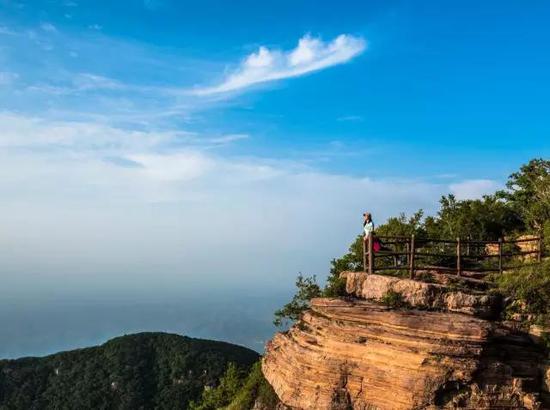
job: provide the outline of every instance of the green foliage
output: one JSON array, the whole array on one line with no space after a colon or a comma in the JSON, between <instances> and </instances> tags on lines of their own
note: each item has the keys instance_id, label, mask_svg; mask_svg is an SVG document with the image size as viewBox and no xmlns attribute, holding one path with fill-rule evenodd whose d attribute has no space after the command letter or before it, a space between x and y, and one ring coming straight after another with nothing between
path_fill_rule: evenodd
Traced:
<instances>
[{"instance_id":1,"label":"green foliage","mask_svg":"<svg viewBox=\"0 0 550 410\"><path fill-rule=\"evenodd\" d=\"M330 262L331 266L329 275L324 289L323 290L323 296L328 297L334 297L345 296L345 280L339 277L341 272L348 271L363 271L363 236L359 234L351 245L350 245L348 253L344 255L340 258L334 259Z\"/></svg>"},{"instance_id":2,"label":"green foliage","mask_svg":"<svg viewBox=\"0 0 550 410\"><path fill-rule=\"evenodd\" d=\"M426 242L423 238L490 240L519 235L534 230L538 233L544 232L545 248L550 252L550 161L535 158L509 177L506 190L474 200L458 200L452 195L443 196L440 200L440 208L436 215L424 217L422 209L408 217L403 213L396 217L391 217L384 223L376 227L376 236L416 236L416 248L423 252L439 255L455 253L454 245ZM344 280L339 278L342 271L361 271L365 269L363 265L363 236L359 235L355 238L346 254L331 261L330 273L322 293L326 297L346 296ZM280 325L283 319L290 321L297 320L301 312L309 307L308 297L320 296L319 286L315 283L314 288L300 276L297 283L298 293L290 303L276 313L275 323ZM502 285L516 296L527 298L532 307L541 310L541 293L546 292L544 283L538 282L542 287L538 290L509 279L511 283ZM423 264L453 267L456 263L456 256L429 256L423 258ZM405 264L404 257L398 257L394 260L387 257L375 259L376 266L390 266L396 263ZM472 259L463 260L463 268L474 267L489 267L483 265L493 263L489 260L481 263ZM469 255L484 254L485 247L472 245L467 251ZM396 245L396 251L405 252L405 243ZM406 275L405 270L395 272L384 271L392 275ZM388 295L388 302L392 303L397 296ZM512 250L505 247L504 252L509 254ZM434 279L426 276L426 282Z\"/></svg>"},{"instance_id":3,"label":"green foliage","mask_svg":"<svg viewBox=\"0 0 550 410\"><path fill-rule=\"evenodd\" d=\"M206 388L203 393L200 401L190 403L190 410L250 410L256 405L260 406L264 409L274 409L279 401L271 386L265 379L261 370L261 364L258 360L252 367L248 373L230 363L225 373L221 378L217 387L213 388Z\"/></svg>"},{"instance_id":4,"label":"green foliage","mask_svg":"<svg viewBox=\"0 0 550 410\"><path fill-rule=\"evenodd\" d=\"M376 228L376 234L382 236L409 236L413 234L417 236L421 236L425 235L425 230L423 224L423 217L424 213L423 210L419 210L409 217L407 217L405 213L401 213L398 217L391 217L383 224Z\"/></svg>"},{"instance_id":5,"label":"green foliage","mask_svg":"<svg viewBox=\"0 0 550 410\"><path fill-rule=\"evenodd\" d=\"M427 283L437 283L437 282L433 274L429 272L418 272L420 273L416 273L415 278L416 280Z\"/></svg>"},{"instance_id":6,"label":"green foliage","mask_svg":"<svg viewBox=\"0 0 550 410\"><path fill-rule=\"evenodd\" d=\"M275 409L276 405L278 404L279 400L273 389L264 376L261 369L261 363L257 362L252 369L239 392L235 396L231 402L227 407L226 410L251 410L256 402L261 409Z\"/></svg>"},{"instance_id":7,"label":"green foliage","mask_svg":"<svg viewBox=\"0 0 550 410\"><path fill-rule=\"evenodd\" d=\"M541 231L545 223L550 220L550 160L534 159L522 166L519 171L514 173L510 176L506 185L508 190L498 192L497 195L507 201L515 211L523 220L528 227L536 231Z\"/></svg>"},{"instance_id":8,"label":"green foliage","mask_svg":"<svg viewBox=\"0 0 550 410\"><path fill-rule=\"evenodd\" d=\"M504 294L512 298L516 303L511 304L512 308L520 309L522 313L530 313L540 317L550 315L550 260L546 260L540 265L530 266L517 270L509 271L495 277L499 288Z\"/></svg>"},{"instance_id":9,"label":"green foliage","mask_svg":"<svg viewBox=\"0 0 550 410\"><path fill-rule=\"evenodd\" d=\"M435 218L427 218L424 224L424 228L428 237L443 238L469 238L473 240L495 240L506 235L523 229L523 223L516 213L508 203L499 199L495 196L486 196L480 200L457 200L452 194L440 199L440 210Z\"/></svg>"},{"instance_id":10,"label":"green foliage","mask_svg":"<svg viewBox=\"0 0 550 410\"><path fill-rule=\"evenodd\" d=\"M309 277L305 277L300 274L296 281L297 293L293 296L292 300L274 313L275 318L273 323L277 326L283 326L298 319L304 310L309 309L310 299L321 296L321 287L317 284L315 276Z\"/></svg>"},{"instance_id":11,"label":"green foliage","mask_svg":"<svg viewBox=\"0 0 550 410\"><path fill-rule=\"evenodd\" d=\"M381 299L381 303L388 307L397 309L400 308L407 307L408 303L404 299L402 294L391 289L383 295Z\"/></svg>"},{"instance_id":12,"label":"green foliage","mask_svg":"<svg viewBox=\"0 0 550 410\"><path fill-rule=\"evenodd\" d=\"M245 376L245 372L237 367L234 363L230 363L225 373L221 378L217 387L213 388L209 386L206 386L202 394L201 400L197 403L191 402L189 406L190 410L214 410L222 408L228 405L236 395L242 386Z\"/></svg>"},{"instance_id":13,"label":"green foliage","mask_svg":"<svg viewBox=\"0 0 550 410\"><path fill-rule=\"evenodd\" d=\"M158 333L141 333L115 338L100 346L59 353L42 358L28 358L0 361L0 409L20 410L49 408L56 409L185 409L189 401L200 397L205 385L213 385L220 377L231 361L246 369L258 360L258 354L248 349L226 343L190 338L172 334Z\"/></svg>"},{"instance_id":14,"label":"green foliage","mask_svg":"<svg viewBox=\"0 0 550 410\"><path fill-rule=\"evenodd\" d=\"M358 235L349 248L348 253L340 258L334 259L330 262L331 266L330 271L330 276L338 276L341 272L346 271L359 271L363 270L363 235Z\"/></svg>"},{"instance_id":15,"label":"green foliage","mask_svg":"<svg viewBox=\"0 0 550 410\"><path fill-rule=\"evenodd\" d=\"M543 238L543 249L547 255L549 251L550 253L550 219L543 224L543 232L542 230Z\"/></svg>"}]
</instances>

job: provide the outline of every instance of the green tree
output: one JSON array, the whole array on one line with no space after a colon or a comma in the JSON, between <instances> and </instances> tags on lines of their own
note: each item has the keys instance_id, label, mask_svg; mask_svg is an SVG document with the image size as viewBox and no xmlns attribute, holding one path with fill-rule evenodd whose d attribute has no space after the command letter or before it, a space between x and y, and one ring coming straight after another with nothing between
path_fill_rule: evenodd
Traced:
<instances>
[{"instance_id":1,"label":"green tree","mask_svg":"<svg viewBox=\"0 0 550 410\"><path fill-rule=\"evenodd\" d=\"M227 370L221 378L218 386L214 388L210 387L204 388L201 399L198 403L192 402L189 403L189 410L215 410L220 409L228 405L236 395L244 383L245 373L233 363L229 363Z\"/></svg>"},{"instance_id":2,"label":"green tree","mask_svg":"<svg viewBox=\"0 0 550 410\"><path fill-rule=\"evenodd\" d=\"M423 221L424 212L420 209L408 218L405 213L401 213L398 217L391 217L383 224L377 227L375 231L378 236L409 236L413 234L417 236L421 236L425 235L425 231Z\"/></svg>"},{"instance_id":3,"label":"green tree","mask_svg":"<svg viewBox=\"0 0 550 410\"><path fill-rule=\"evenodd\" d=\"M543 230L544 224L550 220L550 160L534 159L522 166L518 172L511 174L506 185L508 190L499 191L497 194L500 198L504 198L523 220L528 228L540 232Z\"/></svg>"},{"instance_id":4,"label":"green tree","mask_svg":"<svg viewBox=\"0 0 550 410\"><path fill-rule=\"evenodd\" d=\"M548 319L550 315L550 260L546 260L541 265L533 266L527 266L519 270L509 271L495 277L497 283L500 289L503 293L519 303L514 303L509 306L513 309L519 307L521 312L534 314L538 318L544 318Z\"/></svg>"},{"instance_id":5,"label":"green tree","mask_svg":"<svg viewBox=\"0 0 550 410\"><path fill-rule=\"evenodd\" d=\"M244 382L242 387L225 410L249 410L257 407L266 410L271 409L275 409L279 401L279 400L272 387L267 381L264 376L261 369L261 362L257 362L254 366Z\"/></svg>"},{"instance_id":6,"label":"green tree","mask_svg":"<svg viewBox=\"0 0 550 410\"><path fill-rule=\"evenodd\" d=\"M440 209L435 217L427 217L424 224L424 229L428 237L443 238L469 238L477 240L494 240L523 228L523 222L508 204L494 195L489 195L477 200L457 200L453 194L440 198Z\"/></svg>"},{"instance_id":7,"label":"green tree","mask_svg":"<svg viewBox=\"0 0 550 410\"><path fill-rule=\"evenodd\" d=\"M229 363L236 363L240 369L248 369L258 361L259 355L251 350L226 343L190 338L173 334L155 333L142 333L115 338L100 346L59 353L40 358L25 358L14 360L0 360L0 409L128 409L185 409L188 402L200 398L205 386L215 384L226 371Z\"/></svg>"},{"instance_id":8,"label":"green tree","mask_svg":"<svg viewBox=\"0 0 550 410\"><path fill-rule=\"evenodd\" d=\"M363 264L363 235L358 235L349 248L346 254L339 258L332 259L330 263L330 272L324 289L323 290L323 296L328 297L336 297L345 295L345 280L340 278L340 274L345 271L361 271L364 269Z\"/></svg>"},{"instance_id":9,"label":"green tree","mask_svg":"<svg viewBox=\"0 0 550 410\"><path fill-rule=\"evenodd\" d=\"M292 300L274 313L275 318L273 322L276 326L282 326L287 325L291 322L296 321L305 310L309 308L311 299L317 297L321 296L321 289L316 280L316 276L306 277L300 274L296 281L297 293L293 296Z\"/></svg>"}]
</instances>

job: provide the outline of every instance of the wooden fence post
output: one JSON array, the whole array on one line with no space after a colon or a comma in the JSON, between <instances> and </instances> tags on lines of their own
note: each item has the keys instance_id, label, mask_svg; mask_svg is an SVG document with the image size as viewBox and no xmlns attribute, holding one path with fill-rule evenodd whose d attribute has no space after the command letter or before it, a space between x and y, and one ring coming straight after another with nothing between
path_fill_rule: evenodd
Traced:
<instances>
[{"instance_id":1,"label":"wooden fence post","mask_svg":"<svg viewBox=\"0 0 550 410\"><path fill-rule=\"evenodd\" d=\"M543 242L543 238L542 235L539 235L538 240L538 246L537 261L540 263L542 260Z\"/></svg>"},{"instance_id":2,"label":"wooden fence post","mask_svg":"<svg viewBox=\"0 0 550 410\"><path fill-rule=\"evenodd\" d=\"M370 232L368 238L368 273L371 274L373 273L374 261L374 253L373 240L373 236L372 232Z\"/></svg>"},{"instance_id":3,"label":"wooden fence post","mask_svg":"<svg viewBox=\"0 0 550 410\"><path fill-rule=\"evenodd\" d=\"M457 238L456 255L457 253L457 275L460 276L462 272L462 268L461 251L461 242L460 238Z\"/></svg>"},{"instance_id":4,"label":"wooden fence post","mask_svg":"<svg viewBox=\"0 0 550 410\"><path fill-rule=\"evenodd\" d=\"M366 272L368 268L367 261L367 245L368 237L364 236L363 239L363 270Z\"/></svg>"},{"instance_id":5,"label":"wooden fence post","mask_svg":"<svg viewBox=\"0 0 550 410\"><path fill-rule=\"evenodd\" d=\"M499 238L498 243L498 266L499 274L501 275L503 272L503 239L501 238Z\"/></svg>"},{"instance_id":6,"label":"wooden fence post","mask_svg":"<svg viewBox=\"0 0 550 410\"><path fill-rule=\"evenodd\" d=\"M414 279L415 275L415 271L414 273L415 267L415 236L416 235L412 234L410 239L409 250L409 267L410 279Z\"/></svg>"}]
</instances>

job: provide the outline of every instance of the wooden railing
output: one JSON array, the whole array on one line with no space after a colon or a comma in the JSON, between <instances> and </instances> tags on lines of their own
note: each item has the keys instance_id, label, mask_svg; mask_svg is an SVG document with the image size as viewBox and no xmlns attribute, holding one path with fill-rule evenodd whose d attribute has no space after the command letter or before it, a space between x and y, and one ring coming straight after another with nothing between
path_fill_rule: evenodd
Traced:
<instances>
[{"instance_id":1,"label":"wooden railing","mask_svg":"<svg viewBox=\"0 0 550 410\"><path fill-rule=\"evenodd\" d=\"M454 240L417 237L413 236L375 236L371 234L363 241L363 264L365 271L372 274L377 271L390 270L406 270L413 279L417 271L435 271L453 273L459 276L464 274L497 272L501 274L504 270L513 269L541 262L543 254L542 236L533 236L512 240L482 241L458 239ZM374 243L377 239L381 246L380 251L374 252ZM506 264L513 261L521 263L514 265Z\"/></svg>"}]
</instances>

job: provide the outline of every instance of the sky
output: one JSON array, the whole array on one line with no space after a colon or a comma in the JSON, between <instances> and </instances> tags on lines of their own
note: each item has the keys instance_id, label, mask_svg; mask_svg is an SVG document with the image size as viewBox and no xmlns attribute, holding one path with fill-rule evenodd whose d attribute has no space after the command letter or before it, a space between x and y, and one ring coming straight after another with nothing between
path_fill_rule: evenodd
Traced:
<instances>
[{"instance_id":1,"label":"sky","mask_svg":"<svg viewBox=\"0 0 550 410\"><path fill-rule=\"evenodd\" d=\"M0 312L0 326L11 330L2 336L0 356L11 357L85 345L132 330L168 330L239 342L258 349L269 334L270 310L289 297L297 273L327 275L330 260L343 254L361 228L361 213L370 210L377 224L392 215L422 208L433 214L439 197L452 192L459 198L477 198L502 186L509 174L533 157L549 157L550 67L550 3L543 1L321 1L188 1L160 0L104 1L64 0L22 1L0 0ZM258 333L243 340L240 323L252 318L260 299ZM215 319L207 320L197 313L200 306ZM141 312L156 305L147 321Z\"/></svg>"}]
</instances>

